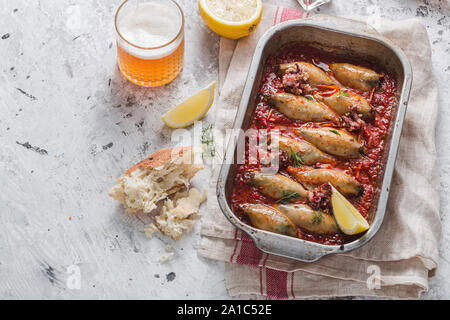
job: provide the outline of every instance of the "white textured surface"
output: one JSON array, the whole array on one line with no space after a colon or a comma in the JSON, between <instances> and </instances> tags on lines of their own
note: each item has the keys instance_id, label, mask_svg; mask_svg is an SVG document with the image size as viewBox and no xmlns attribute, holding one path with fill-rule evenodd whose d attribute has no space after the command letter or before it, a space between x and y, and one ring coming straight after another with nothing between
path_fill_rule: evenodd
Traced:
<instances>
[{"instance_id":1,"label":"white textured surface","mask_svg":"<svg viewBox=\"0 0 450 320\"><path fill-rule=\"evenodd\" d=\"M197 89L217 78L218 37L201 22L195 0L180 1L186 16L186 50L184 71L173 83L157 89L140 88L124 80L116 66L113 14L120 1L44 0L0 0L0 14L0 112L0 261L0 298L192 298L207 299L228 298L224 283L224 268L222 264L198 258L195 251L199 238L198 230L177 242L161 236L151 240L146 238L143 231L145 216L127 216L106 193L122 171L151 152L170 143L171 131L159 120L159 115ZM369 16L375 24L374 15L395 19L418 17L427 27L433 49L433 69L440 84L440 116L436 133L441 186L443 234L440 251L441 260L438 274L430 280L430 289L423 298L450 298L450 250L449 221L450 197L447 192L450 182L450 135L448 102L450 98L450 10L427 4L440 1L371 0L333 0L331 5L320 8L320 12L341 15L355 14ZM77 264L81 271L81 290L71 290L66 287L67 267ZM161 264L158 259L166 253L166 244L171 244L175 253L174 260ZM297 8L295 0L271 1L266 1ZM194 179L194 185L201 187L201 176Z\"/></svg>"}]
</instances>

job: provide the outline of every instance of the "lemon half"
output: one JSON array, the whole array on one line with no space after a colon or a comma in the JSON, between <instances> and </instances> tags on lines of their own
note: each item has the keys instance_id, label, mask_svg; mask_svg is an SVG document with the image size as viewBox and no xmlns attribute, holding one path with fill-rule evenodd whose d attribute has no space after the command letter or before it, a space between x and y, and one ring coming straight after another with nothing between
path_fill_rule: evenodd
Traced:
<instances>
[{"instance_id":1,"label":"lemon half","mask_svg":"<svg viewBox=\"0 0 450 320\"><path fill-rule=\"evenodd\" d=\"M338 191L332 186L332 194L331 201L335 218L338 225L342 232L348 235L352 235L360 233L368 230L370 226L366 220L350 202Z\"/></svg>"},{"instance_id":2,"label":"lemon half","mask_svg":"<svg viewBox=\"0 0 450 320\"><path fill-rule=\"evenodd\" d=\"M173 108L161 116L162 121L168 126L172 128L184 128L190 125L204 117L212 105L214 100L215 93L215 89L216 81L214 81L206 87L195 94L183 102Z\"/></svg>"},{"instance_id":3,"label":"lemon half","mask_svg":"<svg viewBox=\"0 0 450 320\"><path fill-rule=\"evenodd\" d=\"M206 25L218 34L224 37L232 39L238 39L248 35L256 28L260 21L262 15L263 5L261 0L199 0L199 6L200 14Z\"/></svg>"}]
</instances>

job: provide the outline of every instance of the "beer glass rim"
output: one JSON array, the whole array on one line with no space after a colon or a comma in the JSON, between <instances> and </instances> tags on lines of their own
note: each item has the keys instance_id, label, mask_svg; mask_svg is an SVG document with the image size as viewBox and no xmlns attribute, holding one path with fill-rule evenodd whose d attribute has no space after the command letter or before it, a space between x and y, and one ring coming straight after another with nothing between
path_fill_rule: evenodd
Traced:
<instances>
[{"instance_id":1,"label":"beer glass rim","mask_svg":"<svg viewBox=\"0 0 450 320\"><path fill-rule=\"evenodd\" d=\"M184 29L185 18L184 17L184 13L180 5L174 0L168 0L175 4L180 12L182 20L179 32L177 34L172 40L166 43L159 46L151 47L144 47L134 44L129 41L120 33L118 25L118 16L120 11L125 4L131 0L125 0L118 8L115 15L115 28L117 33L121 39L130 45L137 48L142 49L148 50L151 49L158 49L163 48L171 44L177 40L180 36L182 33Z\"/></svg>"}]
</instances>

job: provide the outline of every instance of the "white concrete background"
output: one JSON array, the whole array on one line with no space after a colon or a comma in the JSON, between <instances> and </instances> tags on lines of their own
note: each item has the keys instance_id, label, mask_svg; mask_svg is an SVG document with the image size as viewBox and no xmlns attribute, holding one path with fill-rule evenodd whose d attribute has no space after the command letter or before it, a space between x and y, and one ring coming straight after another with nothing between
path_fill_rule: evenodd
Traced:
<instances>
[{"instance_id":1,"label":"white concrete background","mask_svg":"<svg viewBox=\"0 0 450 320\"><path fill-rule=\"evenodd\" d=\"M126 216L121 209L106 193L123 170L158 148L169 145L171 131L159 120L159 115L204 85L217 78L219 37L204 25L198 13L196 0L179 0L186 14L186 54L184 72L171 84L155 89L140 88L124 80L117 69L113 15L120 1L42 0L0 0L0 271L0 299L38 298L89 299L169 298L208 299L229 298L225 288L223 264L198 258L195 251L200 239L198 225L195 231L176 243L162 236L149 240L143 234L144 216ZM433 70L440 83L440 115L436 134L441 184L443 236L440 251L440 267L437 275L430 280L430 289L423 299L450 298L450 237L448 232L450 224L448 187L450 183L450 126L449 93L450 70L450 10L433 4L440 1L374 0L334 0L316 12L340 15L356 14L366 16L378 15L393 19L419 18L427 27L434 54ZM81 287L78 291L67 288L67 268L75 264L81 269ZM175 259L162 265L158 259L165 251L166 244L174 245ZM298 8L295 0L265 1ZM197 177L193 184L201 187L201 177ZM213 108L206 120L213 118Z\"/></svg>"}]
</instances>

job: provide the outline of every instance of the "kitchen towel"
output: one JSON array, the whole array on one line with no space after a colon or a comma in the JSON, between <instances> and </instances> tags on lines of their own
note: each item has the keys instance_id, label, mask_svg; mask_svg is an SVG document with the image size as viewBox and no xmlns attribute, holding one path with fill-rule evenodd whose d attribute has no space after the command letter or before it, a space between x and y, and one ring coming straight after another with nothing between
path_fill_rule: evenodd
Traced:
<instances>
[{"instance_id":1,"label":"kitchen towel","mask_svg":"<svg viewBox=\"0 0 450 320\"><path fill-rule=\"evenodd\" d=\"M314 263L305 263L265 253L257 249L250 237L233 226L224 217L218 205L215 190L219 166L213 166L207 208L202 220L201 241L198 251L199 256L226 262L226 285L230 295L255 294L274 298L287 299L311 297L348 296L368 296L402 298L419 298L421 293L428 290L428 278L434 274L438 265L438 249L441 230L439 214L439 183L437 173L435 142L435 128L438 105L437 100L437 87L431 69L431 51L426 29L417 19L393 22L385 20L377 24L377 31L401 47L409 58L413 68L414 79L402 135L384 222L377 234L368 244L352 252L327 256ZM306 13L294 9L265 5L262 19L256 31L251 35L238 41L222 38L220 43L219 66L219 97L215 112L216 116L215 129L224 131L231 127L238 107L254 49L259 38L271 26L287 20L306 18ZM322 19L319 14L313 19Z\"/></svg>"}]
</instances>

